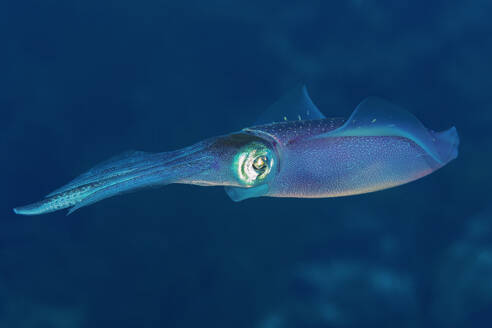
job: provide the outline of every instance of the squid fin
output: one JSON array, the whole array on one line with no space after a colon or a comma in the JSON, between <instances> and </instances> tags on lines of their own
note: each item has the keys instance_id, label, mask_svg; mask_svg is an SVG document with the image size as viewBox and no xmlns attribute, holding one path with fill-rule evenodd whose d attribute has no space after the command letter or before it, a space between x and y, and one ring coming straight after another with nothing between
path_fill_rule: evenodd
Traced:
<instances>
[{"instance_id":1,"label":"squid fin","mask_svg":"<svg viewBox=\"0 0 492 328\"><path fill-rule=\"evenodd\" d=\"M366 99L359 104L346 122L340 127L332 131L326 133L317 137L372 136L397 136L406 138L411 140L423 149L439 164L443 165L457 157L458 153L459 138L455 126L443 132L435 132L426 128L414 115L383 99L371 97Z\"/></svg>"},{"instance_id":2,"label":"squid fin","mask_svg":"<svg viewBox=\"0 0 492 328\"><path fill-rule=\"evenodd\" d=\"M284 95L264 112L255 123L255 125L261 125L277 122L299 120L309 120L322 119L326 117L321 112L314 104L310 98L305 85L301 84Z\"/></svg>"}]
</instances>

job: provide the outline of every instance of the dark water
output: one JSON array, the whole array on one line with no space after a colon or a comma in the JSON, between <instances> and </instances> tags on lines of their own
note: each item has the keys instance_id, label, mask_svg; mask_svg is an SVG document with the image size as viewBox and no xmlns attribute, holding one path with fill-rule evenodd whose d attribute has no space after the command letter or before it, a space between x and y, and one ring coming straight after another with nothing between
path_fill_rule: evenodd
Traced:
<instances>
[{"instance_id":1,"label":"dark water","mask_svg":"<svg viewBox=\"0 0 492 328\"><path fill-rule=\"evenodd\" d=\"M488 1L347 1L192 1L20 1L0 1L0 140L2 159L0 242L0 327L16 328L107 327L222 327L280 328L303 327L490 327L492 320L492 148L492 3ZM128 149L159 151L180 148L210 136L230 132L251 124L264 108L300 80L307 82L313 99L327 116L346 116L364 96L380 95L408 108L428 126L440 130L456 125L461 137L460 157L438 172L416 182L395 189L353 197L315 200L257 198L233 204L221 189L174 185L113 198L83 209L67 218L62 212L36 217L14 216L11 209L46 194L98 162Z\"/></svg>"}]
</instances>

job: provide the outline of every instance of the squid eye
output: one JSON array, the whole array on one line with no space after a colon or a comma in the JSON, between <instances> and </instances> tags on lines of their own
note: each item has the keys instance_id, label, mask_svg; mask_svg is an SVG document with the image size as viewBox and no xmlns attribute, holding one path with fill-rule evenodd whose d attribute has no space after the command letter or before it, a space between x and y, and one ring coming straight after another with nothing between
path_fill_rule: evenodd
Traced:
<instances>
[{"instance_id":1,"label":"squid eye","mask_svg":"<svg viewBox=\"0 0 492 328\"><path fill-rule=\"evenodd\" d=\"M268 157L263 155L264 156L258 156L253 162L253 166L255 170L260 172L265 170L267 168L268 164Z\"/></svg>"},{"instance_id":2,"label":"squid eye","mask_svg":"<svg viewBox=\"0 0 492 328\"><path fill-rule=\"evenodd\" d=\"M242 185L253 186L264 181L269 175L274 165L274 156L271 150L263 144L254 142L242 148L236 156L234 163L234 170L239 181Z\"/></svg>"}]
</instances>

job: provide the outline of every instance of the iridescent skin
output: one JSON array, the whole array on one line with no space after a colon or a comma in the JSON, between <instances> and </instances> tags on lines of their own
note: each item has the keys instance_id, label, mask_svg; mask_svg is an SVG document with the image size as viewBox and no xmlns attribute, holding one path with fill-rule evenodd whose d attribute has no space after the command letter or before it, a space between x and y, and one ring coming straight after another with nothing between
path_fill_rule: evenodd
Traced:
<instances>
[{"instance_id":1,"label":"iridescent skin","mask_svg":"<svg viewBox=\"0 0 492 328\"><path fill-rule=\"evenodd\" d=\"M410 140L402 137L371 136L367 137L337 137L326 139L317 139L312 137L340 126L343 120L331 119L291 122L248 130L254 133L267 131L275 136L274 145L278 149L281 160L282 166L274 180L270 184L269 192L265 196L282 197L315 198L344 196L371 192L403 184L427 175L442 166L429 158L423 150Z\"/></svg>"},{"instance_id":2,"label":"iridescent skin","mask_svg":"<svg viewBox=\"0 0 492 328\"><path fill-rule=\"evenodd\" d=\"M303 87L284 97L270 108L265 114L262 122L271 122L287 115L296 120L256 125L231 134L211 138L177 151L153 154L141 152L129 152L98 165L37 203L13 209L16 214L35 215L70 208L69 214L78 209L109 197L142 188L176 183L206 186L225 186L226 193L235 201L261 196L280 197L315 198L344 196L371 192L397 186L420 178L438 169L457 157L459 140L455 127L439 133L426 129L415 117L389 103L371 98L361 103L348 119L336 118L325 118L308 97L307 90Z\"/></svg>"}]
</instances>

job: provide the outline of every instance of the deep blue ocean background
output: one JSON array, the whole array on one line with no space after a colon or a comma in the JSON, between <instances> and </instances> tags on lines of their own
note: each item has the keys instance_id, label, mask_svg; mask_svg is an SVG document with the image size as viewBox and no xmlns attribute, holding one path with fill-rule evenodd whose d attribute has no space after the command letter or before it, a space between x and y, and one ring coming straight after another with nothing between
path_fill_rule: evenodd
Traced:
<instances>
[{"instance_id":1,"label":"deep blue ocean background","mask_svg":"<svg viewBox=\"0 0 492 328\"><path fill-rule=\"evenodd\" d=\"M492 2L488 0L386 1L351 0L343 1L147 0L5 1L0 1L0 141L2 182L0 192L0 318L1 328L214 327L240 328L423 327L492 327ZM211 136L227 133L251 125L262 111L300 81L306 82L313 100L327 116L348 116L361 99L371 95L383 96L408 109L430 127L438 131L456 125L461 138L460 157L436 173L410 184L385 191L352 197L316 200L259 198L234 204L221 189L176 185L110 198L66 217L64 211L37 217L14 216L11 208L35 201L99 162L130 148L157 152L180 148Z\"/></svg>"}]
</instances>

